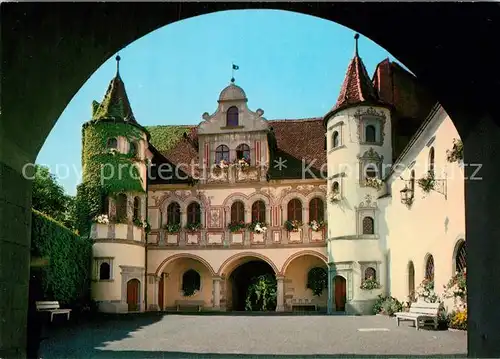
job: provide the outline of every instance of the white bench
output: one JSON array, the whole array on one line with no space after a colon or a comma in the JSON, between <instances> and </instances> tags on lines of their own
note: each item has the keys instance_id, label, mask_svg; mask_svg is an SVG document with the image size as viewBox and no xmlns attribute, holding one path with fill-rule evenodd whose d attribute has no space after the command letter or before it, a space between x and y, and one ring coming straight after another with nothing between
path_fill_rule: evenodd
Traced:
<instances>
[{"instance_id":1,"label":"white bench","mask_svg":"<svg viewBox=\"0 0 500 359\"><path fill-rule=\"evenodd\" d=\"M421 301L411 303L411 306L409 312L401 312L395 313L398 327L401 321L414 321L416 330L419 330L420 323L422 322L422 326L424 325L426 320L432 320L434 326L434 330L438 328L438 316L440 307L440 303L429 303Z\"/></svg>"},{"instance_id":2,"label":"white bench","mask_svg":"<svg viewBox=\"0 0 500 359\"><path fill-rule=\"evenodd\" d=\"M203 300L177 300L176 299L175 304L177 308L177 311L179 311L181 307L196 307L200 313L201 311L201 309L204 305L205 304Z\"/></svg>"},{"instance_id":3,"label":"white bench","mask_svg":"<svg viewBox=\"0 0 500 359\"><path fill-rule=\"evenodd\" d=\"M53 320L53 316L56 314L66 314L67 318L69 321L71 309L61 309L58 301L37 301L36 304L37 310L43 312L50 312L50 319L51 323Z\"/></svg>"}]
</instances>

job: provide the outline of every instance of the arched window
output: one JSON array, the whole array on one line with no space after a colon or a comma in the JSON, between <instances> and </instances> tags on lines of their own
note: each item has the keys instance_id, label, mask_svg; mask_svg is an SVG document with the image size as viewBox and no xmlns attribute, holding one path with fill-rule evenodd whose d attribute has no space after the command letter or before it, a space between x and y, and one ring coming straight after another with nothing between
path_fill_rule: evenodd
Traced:
<instances>
[{"instance_id":1,"label":"arched window","mask_svg":"<svg viewBox=\"0 0 500 359\"><path fill-rule=\"evenodd\" d=\"M201 223L201 211L200 204L196 202L193 202L188 205L187 210L187 223L190 224L196 224Z\"/></svg>"},{"instance_id":2,"label":"arched window","mask_svg":"<svg viewBox=\"0 0 500 359\"><path fill-rule=\"evenodd\" d=\"M236 151L236 155L238 160L241 159L250 160L250 148L248 145L244 144L241 144L237 146Z\"/></svg>"},{"instance_id":3,"label":"arched window","mask_svg":"<svg viewBox=\"0 0 500 359\"><path fill-rule=\"evenodd\" d=\"M236 201L232 204L231 209L231 222L233 223L237 223L244 222L245 218L244 217L244 206L243 202L239 201Z\"/></svg>"},{"instance_id":4,"label":"arched window","mask_svg":"<svg viewBox=\"0 0 500 359\"><path fill-rule=\"evenodd\" d=\"M315 221L319 222L324 220L324 203L322 199L318 198L314 198L310 201L309 206L309 221L311 221L315 220Z\"/></svg>"},{"instance_id":5,"label":"arched window","mask_svg":"<svg viewBox=\"0 0 500 359\"><path fill-rule=\"evenodd\" d=\"M127 196L122 193L117 196L116 201L116 218L118 222L119 223L123 222L127 220Z\"/></svg>"},{"instance_id":6,"label":"arched window","mask_svg":"<svg viewBox=\"0 0 500 359\"><path fill-rule=\"evenodd\" d=\"M173 202L168 205L167 210L167 224L180 224L180 206L177 202Z\"/></svg>"},{"instance_id":7,"label":"arched window","mask_svg":"<svg viewBox=\"0 0 500 359\"><path fill-rule=\"evenodd\" d=\"M110 149L116 149L118 146L118 142L116 138L109 138L107 141L107 148Z\"/></svg>"},{"instance_id":8,"label":"arched window","mask_svg":"<svg viewBox=\"0 0 500 359\"><path fill-rule=\"evenodd\" d=\"M184 296L190 296L201 289L201 278L198 272L192 269L190 269L184 273L182 277L182 289Z\"/></svg>"},{"instance_id":9,"label":"arched window","mask_svg":"<svg viewBox=\"0 0 500 359\"><path fill-rule=\"evenodd\" d=\"M266 209L264 201L260 200L258 200L252 204L252 223L258 222L265 223L266 221Z\"/></svg>"},{"instance_id":10,"label":"arched window","mask_svg":"<svg viewBox=\"0 0 500 359\"><path fill-rule=\"evenodd\" d=\"M129 145L129 154L132 156L136 156L138 151L137 150L137 143L133 142L130 142Z\"/></svg>"},{"instance_id":11,"label":"arched window","mask_svg":"<svg viewBox=\"0 0 500 359\"><path fill-rule=\"evenodd\" d=\"M140 199L139 197L135 197L134 200L133 215L133 220L140 219Z\"/></svg>"},{"instance_id":12,"label":"arched window","mask_svg":"<svg viewBox=\"0 0 500 359\"><path fill-rule=\"evenodd\" d=\"M365 142L376 142L376 131L375 126L371 125L367 125L365 129Z\"/></svg>"},{"instance_id":13,"label":"arched window","mask_svg":"<svg viewBox=\"0 0 500 359\"><path fill-rule=\"evenodd\" d=\"M229 147L225 145L220 145L216 148L215 157L215 163L218 164L223 160L229 162Z\"/></svg>"},{"instance_id":14,"label":"arched window","mask_svg":"<svg viewBox=\"0 0 500 359\"><path fill-rule=\"evenodd\" d=\"M334 131L332 137L332 148L335 148L339 146L339 135L338 131Z\"/></svg>"},{"instance_id":15,"label":"arched window","mask_svg":"<svg viewBox=\"0 0 500 359\"><path fill-rule=\"evenodd\" d=\"M104 196L103 199L103 204L102 213L108 215L109 215L109 198L108 196Z\"/></svg>"},{"instance_id":16,"label":"arched window","mask_svg":"<svg viewBox=\"0 0 500 359\"><path fill-rule=\"evenodd\" d=\"M227 121L226 125L229 127L234 127L239 125L238 112L238 108L234 106L231 106L227 111Z\"/></svg>"},{"instance_id":17,"label":"arched window","mask_svg":"<svg viewBox=\"0 0 500 359\"><path fill-rule=\"evenodd\" d=\"M430 281L433 281L434 279L434 263L433 256L431 255L429 255L426 262L425 269L425 278Z\"/></svg>"},{"instance_id":18,"label":"arched window","mask_svg":"<svg viewBox=\"0 0 500 359\"><path fill-rule=\"evenodd\" d=\"M99 279L102 280L109 280L110 278L110 264L106 262L104 262L100 264L99 271Z\"/></svg>"},{"instance_id":19,"label":"arched window","mask_svg":"<svg viewBox=\"0 0 500 359\"><path fill-rule=\"evenodd\" d=\"M376 270L374 268L370 267L369 267L365 269L364 275L364 279L370 279L377 280L376 275Z\"/></svg>"},{"instance_id":20,"label":"arched window","mask_svg":"<svg viewBox=\"0 0 500 359\"><path fill-rule=\"evenodd\" d=\"M434 147L431 147L429 151L429 164L428 171L434 173L435 163L435 152Z\"/></svg>"},{"instance_id":21,"label":"arched window","mask_svg":"<svg viewBox=\"0 0 500 359\"><path fill-rule=\"evenodd\" d=\"M362 233L365 234L374 234L374 219L371 217L364 217L362 223Z\"/></svg>"},{"instance_id":22,"label":"arched window","mask_svg":"<svg viewBox=\"0 0 500 359\"><path fill-rule=\"evenodd\" d=\"M296 199L293 199L288 202L287 211L288 218L286 218L290 221L294 221L294 220L298 221L302 221L302 204L300 200L295 198Z\"/></svg>"},{"instance_id":23,"label":"arched window","mask_svg":"<svg viewBox=\"0 0 500 359\"><path fill-rule=\"evenodd\" d=\"M413 170L411 171L410 180L410 189L413 195L414 192L415 186L415 171Z\"/></svg>"},{"instance_id":24,"label":"arched window","mask_svg":"<svg viewBox=\"0 0 500 359\"><path fill-rule=\"evenodd\" d=\"M375 164L371 163L366 166L365 173L366 177L370 178L374 178L377 177L378 171L377 172L377 167Z\"/></svg>"},{"instance_id":25,"label":"arched window","mask_svg":"<svg viewBox=\"0 0 500 359\"><path fill-rule=\"evenodd\" d=\"M455 259L455 271L462 273L466 268L466 251L465 242L461 242L458 247L456 252Z\"/></svg>"}]
</instances>

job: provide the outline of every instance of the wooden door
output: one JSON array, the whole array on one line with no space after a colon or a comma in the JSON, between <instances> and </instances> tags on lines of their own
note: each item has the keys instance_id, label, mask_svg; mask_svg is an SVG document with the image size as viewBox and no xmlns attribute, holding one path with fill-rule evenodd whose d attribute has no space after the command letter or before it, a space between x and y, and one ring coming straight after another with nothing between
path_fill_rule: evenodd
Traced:
<instances>
[{"instance_id":1,"label":"wooden door","mask_svg":"<svg viewBox=\"0 0 500 359\"><path fill-rule=\"evenodd\" d=\"M158 286L158 300L159 310L162 311L164 310L164 277L162 273Z\"/></svg>"},{"instance_id":2,"label":"wooden door","mask_svg":"<svg viewBox=\"0 0 500 359\"><path fill-rule=\"evenodd\" d=\"M346 279L341 276L335 276L334 280L335 294L335 303L336 311L345 311L346 295Z\"/></svg>"},{"instance_id":3,"label":"wooden door","mask_svg":"<svg viewBox=\"0 0 500 359\"><path fill-rule=\"evenodd\" d=\"M137 279L133 279L127 282L127 297L128 311L137 311L138 309L139 297L139 282Z\"/></svg>"}]
</instances>

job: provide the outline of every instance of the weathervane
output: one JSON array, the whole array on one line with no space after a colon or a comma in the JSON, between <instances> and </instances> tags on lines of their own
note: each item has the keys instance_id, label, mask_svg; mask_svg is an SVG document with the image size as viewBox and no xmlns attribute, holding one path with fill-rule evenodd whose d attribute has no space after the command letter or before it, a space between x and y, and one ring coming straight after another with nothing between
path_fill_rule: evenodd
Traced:
<instances>
[{"instance_id":1,"label":"weathervane","mask_svg":"<svg viewBox=\"0 0 500 359\"><path fill-rule=\"evenodd\" d=\"M239 66L234 64L233 62L232 67L232 73L231 82L234 83L235 81L234 75L234 71L239 69Z\"/></svg>"}]
</instances>

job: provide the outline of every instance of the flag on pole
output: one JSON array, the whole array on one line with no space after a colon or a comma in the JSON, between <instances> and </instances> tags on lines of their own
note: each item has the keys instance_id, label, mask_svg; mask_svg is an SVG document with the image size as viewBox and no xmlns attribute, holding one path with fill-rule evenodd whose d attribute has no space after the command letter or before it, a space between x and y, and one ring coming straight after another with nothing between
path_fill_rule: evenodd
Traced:
<instances>
[{"instance_id":1,"label":"flag on pole","mask_svg":"<svg viewBox=\"0 0 500 359\"><path fill-rule=\"evenodd\" d=\"M234 70L238 70L239 68L239 66L234 64L232 66L233 71Z\"/></svg>"}]
</instances>

